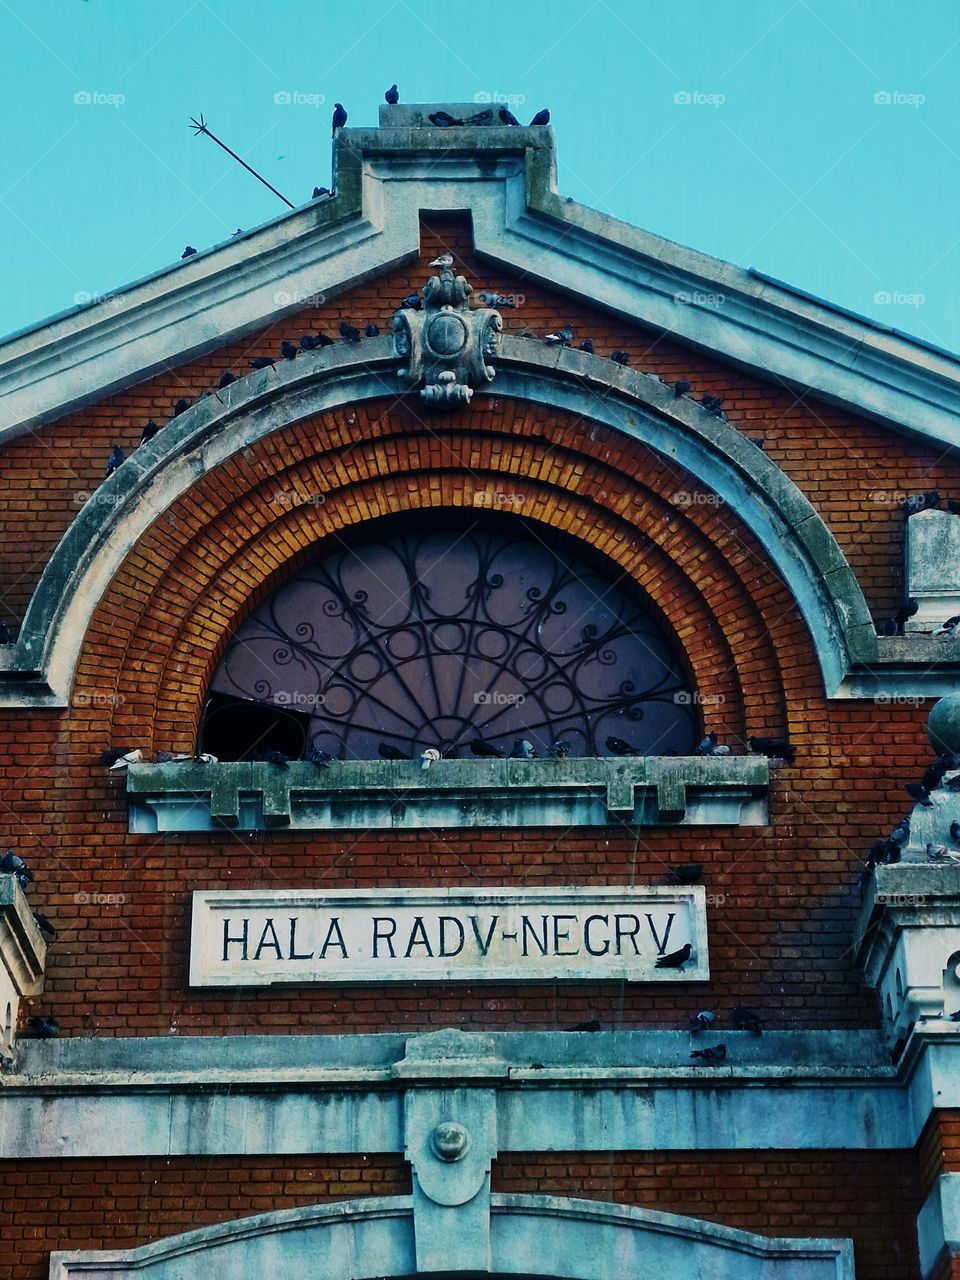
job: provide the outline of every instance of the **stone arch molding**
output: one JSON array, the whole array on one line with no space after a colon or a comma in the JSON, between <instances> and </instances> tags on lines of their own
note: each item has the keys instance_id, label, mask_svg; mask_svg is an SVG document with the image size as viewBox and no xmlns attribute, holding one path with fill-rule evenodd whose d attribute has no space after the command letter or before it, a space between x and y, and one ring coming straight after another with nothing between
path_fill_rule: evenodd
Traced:
<instances>
[{"instance_id":1,"label":"stone arch molding","mask_svg":"<svg viewBox=\"0 0 960 1280\"><path fill-rule=\"evenodd\" d=\"M85 631L107 587L135 542L198 478L263 437L310 416L356 402L399 394L392 340L379 337L356 347L344 344L257 371L195 404L139 449L100 488L78 514L53 553L32 598L15 645L0 647L0 706L66 705ZM877 659L877 636L857 580L827 526L792 481L742 434L689 399L677 399L661 380L578 351L546 347L532 339L503 338L495 394L563 410L636 438L682 467L724 499L763 544L794 597L812 635L828 696L836 696L851 668Z\"/></svg>"},{"instance_id":2,"label":"stone arch molding","mask_svg":"<svg viewBox=\"0 0 960 1280\"><path fill-rule=\"evenodd\" d=\"M225 1280L259 1280L263 1276L321 1275L327 1280L372 1280L376 1277L443 1276L461 1272L555 1280L623 1280L624 1276L669 1276L677 1280L706 1276L718 1280L854 1280L852 1241L840 1239L767 1237L687 1217L600 1202L543 1196L494 1194L491 1198L488 1265L479 1265L474 1253L463 1257L456 1221L449 1222L441 1262L418 1268L414 1201L411 1197L365 1198L266 1214L209 1227L128 1250L57 1252L51 1256L49 1280L182 1280L185 1276L203 1274Z\"/></svg>"}]
</instances>

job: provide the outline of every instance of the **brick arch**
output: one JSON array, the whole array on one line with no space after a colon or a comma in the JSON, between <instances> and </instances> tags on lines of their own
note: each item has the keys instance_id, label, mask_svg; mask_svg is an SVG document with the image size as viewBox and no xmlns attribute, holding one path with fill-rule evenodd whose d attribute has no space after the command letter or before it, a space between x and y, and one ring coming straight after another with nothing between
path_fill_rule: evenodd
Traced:
<instances>
[{"instance_id":1,"label":"brick arch","mask_svg":"<svg viewBox=\"0 0 960 1280\"><path fill-rule=\"evenodd\" d=\"M476 507L477 498L496 486L523 497L523 515L583 537L634 578L662 613L688 655L699 687L726 700L709 721L732 736L785 725L784 687L797 672L796 654L783 672L768 620L789 615L791 599L728 512L721 521L716 507L691 501L679 511L669 500L678 485L692 483L635 442L619 442L614 432L584 433L583 424L554 413L531 421L529 408L513 403L499 415L486 415L482 430L450 421L429 434L413 433L400 407L358 406L287 428L200 479L132 550L94 616L79 663L73 714L94 689L114 708L112 734L142 739L147 724L157 745L190 748L206 684L230 634L266 593L313 555L320 536L348 532L379 514L430 507ZM323 506L277 504L279 493L324 493ZM351 416L363 414L361 445L344 446ZM746 695L738 671L748 675Z\"/></svg>"}]
</instances>

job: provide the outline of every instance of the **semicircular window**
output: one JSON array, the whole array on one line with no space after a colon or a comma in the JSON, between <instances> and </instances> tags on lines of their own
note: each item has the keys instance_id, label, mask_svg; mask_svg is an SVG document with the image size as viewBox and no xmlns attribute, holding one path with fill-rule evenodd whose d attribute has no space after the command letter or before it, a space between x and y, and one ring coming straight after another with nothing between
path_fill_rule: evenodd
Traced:
<instances>
[{"instance_id":1,"label":"semicircular window","mask_svg":"<svg viewBox=\"0 0 960 1280\"><path fill-rule=\"evenodd\" d=\"M546 539L518 516L501 523L485 517L483 523L437 522L434 527L382 526L374 536L331 550L287 582L253 612L232 639L214 675L204 717L202 747L223 759L255 758L269 748L296 757L311 743L340 758L415 755L432 746L446 756L471 757L477 741L507 755L525 739L542 755L560 740L572 756L608 755L627 744L638 754L688 753L698 739L699 719L683 657L643 596L605 560L592 560L571 540Z\"/></svg>"}]
</instances>

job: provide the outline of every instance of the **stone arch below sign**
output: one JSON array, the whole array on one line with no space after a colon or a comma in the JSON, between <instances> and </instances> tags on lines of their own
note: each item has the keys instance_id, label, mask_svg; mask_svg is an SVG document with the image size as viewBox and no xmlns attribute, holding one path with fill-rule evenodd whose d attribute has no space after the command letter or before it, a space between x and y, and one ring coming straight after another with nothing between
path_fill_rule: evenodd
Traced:
<instances>
[{"instance_id":1,"label":"stone arch below sign","mask_svg":"<svg viewBox=\"0 0 960 1280\"><path fill-rule=\"evenodd\" d=\"M709 1275L712 1280L765 1280L774 1268L779 1280L854 1280L852 1241L832 1238L772 1238L684 1216L600 1202L544 1196L491 1195L488 1266L477 1268L473 1257L461 1257L456 1208L451 1209L442 1265L452 1275L465 1269L494 1277L523 1277L527 1280L620 1280L629 1275L671 1276L678 1280ZM49 1280L111 1279L180 1280L184 1274L229 1275L235 1280L298 1274L324 1275L325 1280L368 1280L429 1274L440 1280L445 1270L418 1270L416 1208L412 1197L369 1198L266 1214L221 1224L128 1250L57 1252L51 1256Z\"/></svg>"}]
</instances>

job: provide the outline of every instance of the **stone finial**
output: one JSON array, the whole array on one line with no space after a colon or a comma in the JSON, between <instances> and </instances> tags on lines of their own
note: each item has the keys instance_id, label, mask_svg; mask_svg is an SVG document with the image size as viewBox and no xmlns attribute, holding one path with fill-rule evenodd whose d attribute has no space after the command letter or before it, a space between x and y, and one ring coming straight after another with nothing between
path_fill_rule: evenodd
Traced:
<instances>
[{"instance_id":1,"label":"stone finial","mask_svg":"<svg viewBox=\"0 0 960 1280\"><path fill-rule=\"evenodd\" d=\"M936 702L930 712L928 719L928 737L933 750L938 753L960 752L960 693L953 693L945 696Z\"/></svg>"},{"instance_id":2,"label":"stone finial","mask_svg":"<svg viewBox=\"0 0 960 1280\"><path fill-rule=\"evenodd\" d=\"M402 308L395 313L392 324L396 354L408 364L399 374L401 381L411 387L421 386L420 397L427 405L469 404L475 388L484 386L495 378L495 370L489 362L496 356L503 319L496 310L489 308L470 308L472 288L463 276L455 274L451 265L442 265L439 274L429 278L422 292L423 309Z\"/></svg>"}]
</instances>

